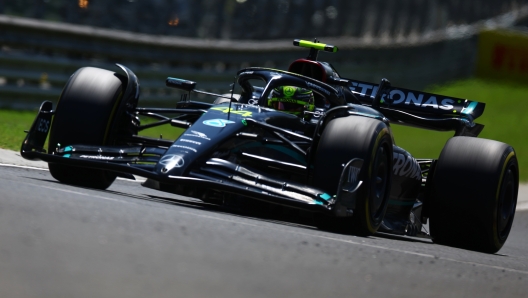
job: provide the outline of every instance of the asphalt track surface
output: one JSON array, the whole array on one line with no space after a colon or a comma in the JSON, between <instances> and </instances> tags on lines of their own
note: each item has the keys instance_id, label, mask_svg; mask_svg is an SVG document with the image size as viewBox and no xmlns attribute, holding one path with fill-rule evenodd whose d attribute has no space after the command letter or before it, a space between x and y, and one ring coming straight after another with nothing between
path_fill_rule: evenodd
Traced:
<instances>
[{"instance_id":1,"label":"asphalt track surface","mask_svg":"<svg viewBox=\"0 0 528 298\"><path fill-rule=\"evenodd\" d=\"M119 179L106 191L75 187L56 182L46 170L21 166L5 165L6 159L0 158L0 217L0 297L332 297L528 297L528 211L518 208L510 237L500 253L492 255L437 245L426 239L381 235L366 238L320 231L314 228L310 219L297 216L295 221L258 216L202 203L198 200L160 192L142 187L137 181Z\"/></svg>"}]
</instances>

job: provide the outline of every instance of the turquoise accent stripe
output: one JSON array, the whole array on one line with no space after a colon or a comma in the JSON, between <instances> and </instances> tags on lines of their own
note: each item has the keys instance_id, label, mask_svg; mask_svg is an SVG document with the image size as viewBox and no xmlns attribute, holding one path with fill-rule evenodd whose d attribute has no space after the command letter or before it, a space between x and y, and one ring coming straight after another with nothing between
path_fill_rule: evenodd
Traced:
<instances>
[{"instance_id":1,"label":"turquoise accent stripe","mask_svg":"<svg viewBox=\"0 0 528 298\"><path fill-rule=\"evenodd\" d=\"M461 112L463 114L471 114L476 107L478 103L479 102L471 102L468 106L468 107L463 109Z\"/></svg>"},{"instance_id":2,"label":"turquoise accent stripe","mask_svg":"<svg viewBox=\"0 0 528 298\"><path fill-rule=\"evenodd\" d=\"M303 164L306 162L304 156L303 156L298 153L297 152L285 147L277 145L272 145L266 144L265 147L268 147L281 152L295 159Z\"/></svg>"},{"instance_id":3,"label":"turquoise accent stripe","mask_svg":"<svg viewBox=\"0 0 528 298\"><path fill-rule=\"evenodd\" d=\"M68 146L64 148L64 152L69 152L73 151L73 147L72 146ZM71 154L64 154L63 157L66 158L70 158L71 156Z\"/></svg>"},{"instance_id":4,"label":"turquoise accent stripe","mask_svg":"<svg viewBox=\"0 0 528 298\"><path fill-rule=\"evenodd\" d=\"M326 201L327 201L331 198L333 197L326 193L322 193L324 194L320 194L319 197L325 200Z\"/></svg>"}]
</instances>

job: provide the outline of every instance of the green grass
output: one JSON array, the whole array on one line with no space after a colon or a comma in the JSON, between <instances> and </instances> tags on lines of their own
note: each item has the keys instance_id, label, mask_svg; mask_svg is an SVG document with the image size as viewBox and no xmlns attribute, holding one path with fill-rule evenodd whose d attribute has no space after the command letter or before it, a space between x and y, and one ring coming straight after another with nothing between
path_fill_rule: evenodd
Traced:
<instances>
[{"instance_id":1,"label":"green grass","mask_svg":"<svg viewBox=\"0 0 528 298\"><path fill-rule=\"evenodd\" d=\"M520 179L528 182L528 138L524 132L528 125L528 86L517 85L501 82L495 82L476 79L471 79L429 88L428 92L469 99L487 103L483 117L478 118L476 122L486 125L480 137L501 141L512 145L516 150L520 166ZM396 125L392 125L395 136L396 144L408 150L417 158L437 158L447 139L452 136L454 132L438 132ZM29 129L37 111L27 112L0 110L0 147L18 151L25 135L23 131ZM164 126L152 128L141 132L144 136L159 137L161 133L165 139L175 139L182 131L165 124Z\"/></svg>"},{"instance_id":2,"label":"green grass","mask_svg":"<svg viewBox=\"0 0 528 298\"><path fill-rule=\"evenodd\" d=\"M486 126L479 137L496 140L510 144L515 148L520 166L520 178L524 181L528 181L528 139L524 131L528 126L528 86L501 82L496 82L477 79L471 79L440 86L435 86L425 91L439 94L478 101L486 103L484 114L475 121ZM445 142L452 136L454 132L438 132L407 127L396 125L392 125L397 145L409 150L416 158L437 158Z\"/></svg>"},{"instance_id":3,"label":"green grass","mask_svg":"<svg viewBox=\"0 0 528 298\"><path fill-rule=\"evenodd\" d=\"M175 140L176 138L180 136L183 131L183 129L170 126L170 124L166 124L164 125L147 129L140 132L139 135L158 138L169 139ZM142 125L154 122L157 122L154 119L146 117L140 117L141 123Z\"/></svg>"},{"instance_id":4,"label":"green grass","mask_svg":"<svg viewBox=\"0 0 528 298\"><path fill-rule=\"evenodd\" d=\"M8 149L18 151L25 137L24 130L29 130L37 114L37 111L24 111L0 110L0 148ZM158 138L161 136L165 139L176 139L181 134L182 130L171 126L167 124L162 126L147 129L140 132L140 135ZM155 122L149 118L141 119L142 123L143 124Z\"/></svg>"},{"instance_id":5,"label":"green grass","mask_svg":"<svg viewBox=\"0 0 528 298\"><path fill-rule=\"evenodd\" d=\"M24 140L25 136L24 130L29 130L37 112L4 110L0 110L0 148L15 150L19 151L23 140Z\"/></svg>"}]
</instances>

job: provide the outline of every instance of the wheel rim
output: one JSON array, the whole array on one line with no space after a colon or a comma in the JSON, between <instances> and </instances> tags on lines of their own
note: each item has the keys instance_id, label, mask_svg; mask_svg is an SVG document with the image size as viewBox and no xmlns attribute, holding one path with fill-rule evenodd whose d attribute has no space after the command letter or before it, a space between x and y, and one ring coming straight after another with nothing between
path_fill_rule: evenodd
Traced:
<instances>
[{"instance_id":1,"label":"wheel rim","mask_svg":"<svg viewBox=\"0 0 528 298\"><path fill-rule=\"evenodd\" d=\"M499 201L497 219L498 229L497 229L499 238L503 239L508 236L515 212L515 196L516 198L515 189L515 178L511 168L506 171L501 192L500 194Z\"/></svg>"},{"instance_id":2,"label":"wheel rim","mask_svg":"<svg viewBox=\"0 0 528 298\"><path fill-rule=\"evenodd\" d=\"M376 155L376 162L375 162L372 176L374 183L372 183L371 193L370 197L371 199L370 210L373 219L377 220L381 216L385 202L386 193L388 181L388 157L383 147L380 147Z\"/></svg>"}]
</instances>

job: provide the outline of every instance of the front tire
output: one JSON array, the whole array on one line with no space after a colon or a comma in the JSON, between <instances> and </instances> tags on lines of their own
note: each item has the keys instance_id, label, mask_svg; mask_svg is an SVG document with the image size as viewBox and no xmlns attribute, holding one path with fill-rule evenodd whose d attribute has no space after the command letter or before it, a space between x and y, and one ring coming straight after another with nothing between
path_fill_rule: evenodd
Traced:
<instances>
[{"instance_id":1,"label":"front tire","mask_svg":"<svg viewBox=\"0 0 528 298\"><path fill-rule=\"evenodd\" d=\"M62 146L77 144L94 145L106 145L111 143L110 139L114 128L114 123L124 91L123 82L127 80L120 75L107 70L90 67L86 67L78 70L72 75L64 88L59 100L53 120L49 140L48 149L50 153L55 152L58 144ZM59 181L67 184L102 189L108 188L116 178L116 173L108 171L70 166L61 164L49 163L49 169L52 176Z\"/></svg>"},{"instance_id":2,"label":"front tire","mask_svg":"<svg viewBox=\"0 0 528 298\"><path fill-rule=\"evenodd\" d=\"M343 170L343 165L354 158L362 158L364 162L358 178L364 182L356 198L356 205L351 218L335 219L334 222L341 222L346 231L363 236L368 236L377 232L387 209L390 192L392 169L392 139L387 125L379 120L363 117L352 116L348 117L337 118L329 122L323 132L317 148L314 164L314 185L330 194L337 194L341 174ZM322 228L329 227L328 223L323 223Z\"/></svg>"},{"instance_id":3,"label":"front tire","mask_svg":"<svg viewBox=\"0 0 528 298\"><path fill-rule=\"evenodd\" d=\"M434 242L440 244L489 253L495 253L503 246L509 234L513 221L516 207L518 187L518 164L515 152L511 146L497 141L467 137L452 137L446 144L442 151L437 163L432 182L432 195L430 199L430 231Z\"/></svg>"}]
</instances>

